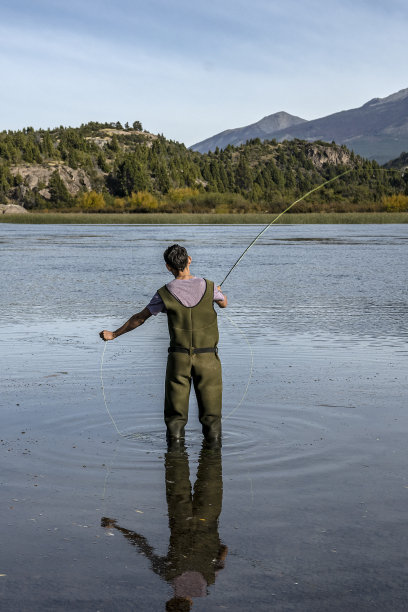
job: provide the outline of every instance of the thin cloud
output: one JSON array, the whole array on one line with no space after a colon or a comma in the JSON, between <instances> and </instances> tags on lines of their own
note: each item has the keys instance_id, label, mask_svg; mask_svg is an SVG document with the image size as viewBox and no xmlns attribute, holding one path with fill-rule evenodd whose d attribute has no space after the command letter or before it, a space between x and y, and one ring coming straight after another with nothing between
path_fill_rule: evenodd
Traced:
<instances>
[{"instance_id":1,"label":"thin cloud","mask_svg":"<svg viewBox=\"0 0 408 612\"><path fill-rule=\"evenodd\" d=\"M3 81L15 84L0 99L1 128L6 129L28 125L77 124L91 119L108 120L141 120L146 127L189 145L221 130L251 123L280 109L309 119L358 105L375 96L383 96L407 86L401 59L405 53L407 22L403 4L395 0L385 6L378 2L318 0L276 2L268 0L256 0L250 4L243 0L196 0L153 0L149 2L93 0L85 3L74 0L68 3L55 0L39 0L34 4L25 0L2 3L0 34L0 57Z\"/></svg>"}]
</instances>

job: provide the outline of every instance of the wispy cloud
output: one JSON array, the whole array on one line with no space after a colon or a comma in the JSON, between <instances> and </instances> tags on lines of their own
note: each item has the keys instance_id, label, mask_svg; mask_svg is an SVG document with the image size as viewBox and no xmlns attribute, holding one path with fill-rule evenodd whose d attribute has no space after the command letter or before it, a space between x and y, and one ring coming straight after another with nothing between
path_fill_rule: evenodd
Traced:
<instances>
[{"instance_id":1,"label":"wispy cloud","mask_svg":"<svg viewBox=\"0 0 408 612\"><path fill-rule=\"evenodd\" d=\"M393 0L385 6L378 1L288 0L284 3L267 0L223 0L191 1L183 0L117 1L99 0L62 2L58 0L38 0L34 3L23 0L3 0L0 12L0 58L3 83L14 83L0 98L1 128L14 128L29 124L46 126L63 123L77 124L91 119L112 120L141 120L146 127L190 144L220 130L255 121L264 115L281 110L309 118L360 104L371 97L385 95L408 85L402 66L407 26L407 10L401 0Z\"/></svg>"}]
</instances>

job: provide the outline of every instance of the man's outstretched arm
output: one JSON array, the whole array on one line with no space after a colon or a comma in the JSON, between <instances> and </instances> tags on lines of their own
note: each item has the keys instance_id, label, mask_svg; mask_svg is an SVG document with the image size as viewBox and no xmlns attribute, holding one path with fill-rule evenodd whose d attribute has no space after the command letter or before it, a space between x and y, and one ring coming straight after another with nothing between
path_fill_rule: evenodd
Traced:
<instances>
[{"instance_id":1,"label":"man's outstretched arm","mask_svg":"<svg viewBox=\"0 0 408 612\"><path fill-rule=\"evenodd\" d=\"M146 556L151 562L153 571L165 580L167 562L166 558L155 554L154 549L149 544L145 537L136 532L128 530L117 525L116 519L111 519L107 517L102 517L101 522L102 527L113 529L114 528L121 532L124 536L132 545L136 546L140 553Z\"/></svg>"},{"instance_id":2,"label":"man's outstretched arm","mask_svg":"<svg viewBox=\"0 0 408 612\"><path fill-rule=\"evenodd\" d=\"M115 331L111 331L105 330L101 331L99 335L105 341L112 340L123 334L133 330L143 324L151 315L151 313L147 307L140 312L134 315L123 325Z\"/></svg>"}]
</instances>

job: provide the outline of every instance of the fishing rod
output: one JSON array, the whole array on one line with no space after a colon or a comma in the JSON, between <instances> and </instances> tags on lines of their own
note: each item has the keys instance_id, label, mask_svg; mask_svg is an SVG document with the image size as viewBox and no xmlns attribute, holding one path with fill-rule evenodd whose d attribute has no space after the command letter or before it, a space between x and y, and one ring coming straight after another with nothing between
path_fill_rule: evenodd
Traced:
<instances>
[{"instance_id":1,"label":"fishing rod","mask_svg":"<svg viewBox=\"0 0 408 612\"><path fill-rule=\"evenodd\" d=\"M219 286L221 287L234 269L240 262L246 254L258 240L269 228L274 223L294 206L305 199L305 198L329 184L354 171L359 171L355 168L351 168L322 183L309 191L293 202L284 210L280 213L267 225L261 231L252 241L249 245L243 252L230 269L225 277ZM372 171L395 172L401 172L401 170L393 169L376 168ZM403 171L401 177L405 177L405 172Z\"/></svg>"},{"instance_id":2,"label":"fishing rod","mask_svg":"<svg viewBox=\"0 0 408 612\"><path fill-rule=\"evenodd\" d=\"M308 196L313 193L319 190L325 186L352 172L355 169L350 169L326 181L309 191L299 198L293 202L284 210L275 217L269 224L265 226L262 230L252 241L249 245L243 252L230 269L225 277L219 286L221 287L231 273L234 269L240 262L246 254L258 240L269 228L274 223L294 206L303 200Z\"/></svg>"}]
</instances>

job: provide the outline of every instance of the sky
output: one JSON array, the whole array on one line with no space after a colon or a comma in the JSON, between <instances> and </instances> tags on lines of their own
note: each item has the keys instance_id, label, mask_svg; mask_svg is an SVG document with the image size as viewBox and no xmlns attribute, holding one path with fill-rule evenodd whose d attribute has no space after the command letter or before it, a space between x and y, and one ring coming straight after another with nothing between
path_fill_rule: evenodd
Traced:
<instances>
[{"instance_id":1,"label":"sky","mask_svg":"<svg viewBox=\"0 0 408 612\"><path fill-rule=\"evenodd\" d=\"M191 145L226 129L247 125L275 112L284 111L309 120L361 105L375 97L383 97L408 87L406 56L408 24L408 1L402 0L184 0L0 0L0 71L2 85L0 99L0 130L78 125L91 121L140 121L146 130Z\"/></svg>"}]
</instances>

